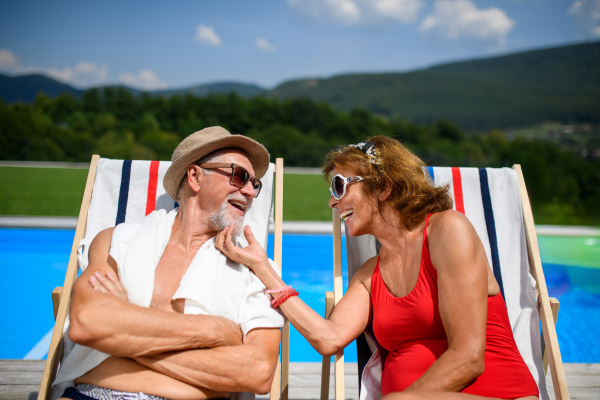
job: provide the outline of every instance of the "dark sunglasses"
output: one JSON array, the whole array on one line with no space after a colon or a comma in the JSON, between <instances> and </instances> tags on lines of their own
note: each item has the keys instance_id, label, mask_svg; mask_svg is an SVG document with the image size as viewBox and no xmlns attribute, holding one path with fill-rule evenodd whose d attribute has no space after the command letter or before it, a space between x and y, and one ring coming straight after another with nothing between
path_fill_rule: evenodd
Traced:
<instances>
[{"instance_id":1,"label":"dark sunglasses","mask_svg":"<svg viewBox=\"0 0 600 400\"><path fill-rule=\"evenodd\" d=\"M364 180L364 178L359 176L353 177L345 177L340 174L336 174L333 178L331 182L330 193L336 200L340 200L344 197L346 193L346 186L355 182L359 182Z\"/></svg>"},{"instance_id":2,"label":"dark sunglasses","mask_svg":"<svg viewBox=\"0 0 600 400\"><path fill-rule=\"evenodd\" d=\"M202 168L208 169L223 168L231 168L232 172L230 176L230 183L235 186L239 188L243 188L250 181L254 190L256 191L255 197L259 197L258 196L262 187L262 183L259 179L255 177L250 175L246 169L236 164L232 163L206 163L202 164L197 164Z\"/></svg>"}]
</instances>

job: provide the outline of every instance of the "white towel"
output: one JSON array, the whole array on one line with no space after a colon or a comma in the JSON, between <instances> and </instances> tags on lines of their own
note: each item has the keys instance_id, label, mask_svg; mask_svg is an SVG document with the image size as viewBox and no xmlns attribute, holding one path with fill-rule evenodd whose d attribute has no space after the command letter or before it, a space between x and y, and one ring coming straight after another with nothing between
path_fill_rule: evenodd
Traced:
<instances>
[{"instance_id":1,"label":"white towel","mask_svg":"<svg viewBox=\"0 0 600 400\"><path fill-rule=\"evenodd\" d=\"M173 299L185 299L184 313L189 314L222 316L239 324L245 337L250 330L261 327L266 328L282 327L284 323L284 319L280 312L271 307L269 297L264 292L265 286L248 268L228 259L214 246L214 237L202 245L187 270ZM149 307L154 287L154 273L171 235L172 226L178 210L168 212L164 210L155 211L144 218L141 224L129 223L120 224L115 228L111 243L110 255L116 260L120 280L126 290L129 302L144 307ZM94 368L111 355L76 344L59 371L54 384L72 381ZM244 239L236 237L236 245L243 247L248 246ZM269 260L278 272L277 266Z\"/></svg>"}]
</instances>

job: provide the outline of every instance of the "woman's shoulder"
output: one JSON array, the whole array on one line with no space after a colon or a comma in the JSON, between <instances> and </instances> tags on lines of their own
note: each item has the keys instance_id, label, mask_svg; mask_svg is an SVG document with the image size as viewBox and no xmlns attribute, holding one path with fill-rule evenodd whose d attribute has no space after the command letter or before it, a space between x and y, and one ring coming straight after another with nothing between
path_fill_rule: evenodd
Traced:
<instances>
[{"instance_id":1,"label":"woman's shoulder","mask_svg":"<svg viewBox=\"0 0 600 400\"><path fill-rule=\"evenodd\" d=\"M367 260L355 273L352 279L353 282L361 282L370 292L370 284L372 275L377 264L378 255Z\"/></svg>"},{"instance_id":2,"label":"woman's shoulder","mask_svg":"<svg viewBox=\"0 0 600 400\"><path fill-rule=\"evenodd\" d=\"M475 229L466 216L458 211L448 210L433 215L430 219L427 233L429 245L429 250L432 262L438 268L451 259L458 259L462 260L466 257L471 257L477 254L479 250L483 249L478 235Z\"/></svg>"},{"instance_id":3,"label":"woman's shoulder","mask_svg":"<svg viewBox=\"0 0 600 400\"><path fill-rule=\"evenodd\" d=\"M438 239L449 238L468 237L475 233L474 228L471 223L465 215L455 210L446 210L438 213L432 214L429 220L428 231L428 237L435 237Z\"/></svg>"}]
</instances>

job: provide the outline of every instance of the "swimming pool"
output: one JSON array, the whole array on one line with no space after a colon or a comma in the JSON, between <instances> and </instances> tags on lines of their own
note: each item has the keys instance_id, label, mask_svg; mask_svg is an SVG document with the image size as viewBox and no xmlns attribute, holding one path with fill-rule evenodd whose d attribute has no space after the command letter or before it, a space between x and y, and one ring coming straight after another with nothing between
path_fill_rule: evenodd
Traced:
<instances>
[{"instance_id":1,"label":"swimming pool","mask_svg":"<svg viewBox=\"0 0 600 400\"><path fill-rule=\"evenodd\" d=\"M0 308L0 359L45 358L49 344L53 320L51 292L54 287L62 286L75 230L30 229L2 228L0 232L0 300L3 304ZM561 301L557 330L563 362L600 363L600 344L597 340L600 329L600 237L578 237L572 238L539 236L539 241L549 293ZM283 268L284 280L299 290L302 299L323 315L325 292L333 289L332 260L332 237L328 235L297 235L285 234L283 242L284 263ZM291 327L290 356L291 361L321 361L321 356ZM356 362L356 347L352 344L345 350L345 362ZM272 249L272 235L268 249ZM347 275L343 279L347 286Z\"/></svg>"}]
</instances>

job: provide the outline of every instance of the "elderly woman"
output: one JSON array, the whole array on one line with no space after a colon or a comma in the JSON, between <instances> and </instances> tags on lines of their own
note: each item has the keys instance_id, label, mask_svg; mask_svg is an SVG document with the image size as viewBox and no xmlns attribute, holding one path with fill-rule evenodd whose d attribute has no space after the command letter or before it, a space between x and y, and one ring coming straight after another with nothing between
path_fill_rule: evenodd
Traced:
<instances>
[{"instance_id":1,"label":"elderly woman","mask_svg":"<svg viewBox=\"0 0 600 400\"><path fill-rule=\"evenodd\" d=\"M337 210L345 223L346 233L352 236L371 234L381 243L380 254L366 262L354 275L344 296L327 321L294 295L298 293L288 287L271 267L265 253L255 241L248 227L244 230L250 246L242 249L232 245L230 228L223 231L217 237L217 246L229 257L251 268L278 300L275 304L320 354L327 356L337 353L363 332L370 323L376 339L387 350L381 382L382 393L390 398L475 398L538 399L539 391L517 348L512 333L505 304L477 233L464 214L453 211L447 188L435 188L423 171L424 163L396 140L374 136L368 143L335 149L329 154L324 169L324 175L332 174L330 207Z\"/></svg>"}]
</instances>

